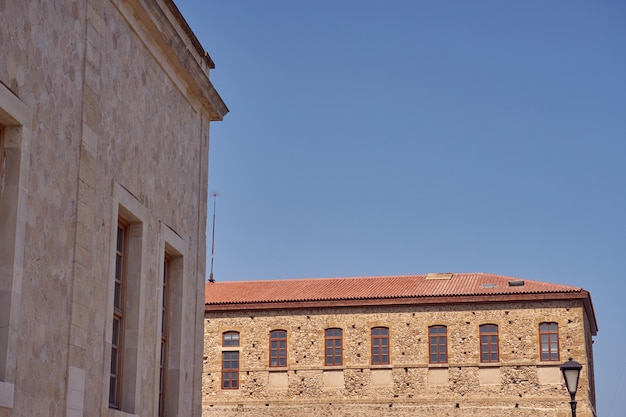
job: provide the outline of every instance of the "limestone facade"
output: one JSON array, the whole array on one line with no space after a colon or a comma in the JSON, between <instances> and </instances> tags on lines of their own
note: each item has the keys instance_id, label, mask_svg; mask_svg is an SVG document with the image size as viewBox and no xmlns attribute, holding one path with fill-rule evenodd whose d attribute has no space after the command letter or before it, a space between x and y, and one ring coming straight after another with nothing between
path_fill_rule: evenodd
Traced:
<instances>
[{"instance_id":1,"label":"limestone facade","mask_svg":"<svg viewBox=\"0 0 626 417\"><path fill-rule=\"evenodd\" d=\"M218 288L207 283L207 301L204 324L203 413L204 417L267 416L394 416L455 417L466 416L567 417L571 415L569 399L559 367L570 357L583 365L577 397L579 417L596 416L591 342L596 329L590 302L583 297L530 295L522 300L512 295L465 297L448 297L436 300L332 300L316 299L315 289L309 286L310 300L288 300L290 282L270 281L262 284L275 292L274 307L271 300L248 302L224 301L208 294ZM491 363L482 362L480 328L484 324L498 325L498 361ZM342 365L325 365L325 329L342 329ZM447 357L443 363L431 363L429 326L444 326L447 330ZM553 360L541 360L540 326L544 323L557 324L558 354ZM389 364L372 364L372 328L388 328ZM271 367L270 333L274 330L286 331L286 366ZM238 385L236 389L224 389L224 352L238 352ZM223 335L228 332L238 332L239 346L224 346ZM245 294L249 290L234 284L231 288ZM219 283L227 289L230 283ZM219 289L219 293L226 294L226 289Z\"/></svg>"},{"instance_id":2,"label":"limestone facade","mask_svg":"<svg viewBox=\"0 0 626 417\"><path fill-rule=\"evenodd\" d=\"M0 0L0 130L2 135L0 197L0 416L199 416L201 412L202 317L205 261L209 131L210 122L221 120L228 110L208 79L212 63L171 0ZM119 269L125 278L121 287L116 286L119 224L123 224L127 237ZM110 395L112 380L117 390L114 405ZM162 371L160 346L167 347ZM117 359L115 379L112 375L112 360ZM119 288L125 295L117 306ZM160 327L165 320L169 324L163 333ZM166 314L161 312L166 298Z\"/></svg>"}]
</instances>

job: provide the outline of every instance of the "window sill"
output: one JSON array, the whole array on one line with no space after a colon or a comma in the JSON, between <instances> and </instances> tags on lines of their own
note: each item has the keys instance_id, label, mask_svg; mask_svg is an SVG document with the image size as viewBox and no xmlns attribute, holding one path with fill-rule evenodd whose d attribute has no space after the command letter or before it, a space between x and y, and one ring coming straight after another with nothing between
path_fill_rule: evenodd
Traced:
<instances>
[{"instance_id":1,"label":"window sill","mask_svg":"<svg viewBox=\"0 0 626 417\"><path fill-rule=\"evenodd\" d=\"M375 364L377 365L372 364L371 366L370 364L370 369L374 370L375 369L393 369L393 366L390 364Z\"/></svg>"},{"instance_id":2,"label":"window sill","mask_svg":"<svg viewBox=\"0 0 626 417\"><path fill-rule=\"evenodd\" d=\"M14 384L9 383L0 381L0 408L4 408L11 409L13 408L14 394Z\"/></svg>"},{"instance_id":3,"label":"window sill","mask_svg":"<svg viewBox=\"0 0 626 417\"><path fill-rule=\"evenodd\" d=\"M268 367L268 372L286 372L288 371L288 367L284 366L286 367Z\"/></svg>"},{"instance_id":4,"label":"window sill","mask_svg":"<svg viewBox=\"0 0 626 417\"><path fill-rule=\"evenodd\" d=\"M134 414L114 409L110 408L107 408L108 413L108 417L141 417L137 414Z\"/></svg>"},{"instance_id":5,"label":"window sill","mask_svg":"<svg viewBox=\"0 0 626 417\"><path fill-rule=\"evenodd\" d=\"M541 361L537 363L537 366L543 366L541 367L552 366L560 366L562 362L558 361L554 360L555 361Z\"/></svg>"},{"instance_id":6,"label":"window sill","mask_svg":"<svg viewBox=\"0 0 626 417\"><path fill-rule=\"evenodd\" d=\"M450 367L451 366L447 363L430 363L429 365L428 363L428 368L441 369L446 369Z\"/></svg>"},{"instance_id":7,"label":"window sill","mask_svg":"<svg viewBox=\"0 0 626 417\"><path fill-rule=\"evenodd\" d=\"M482 367L500 367L502 366L501 362L486 362L482 363L482 362L477 366Z\"/></svg>"}]
</instances>

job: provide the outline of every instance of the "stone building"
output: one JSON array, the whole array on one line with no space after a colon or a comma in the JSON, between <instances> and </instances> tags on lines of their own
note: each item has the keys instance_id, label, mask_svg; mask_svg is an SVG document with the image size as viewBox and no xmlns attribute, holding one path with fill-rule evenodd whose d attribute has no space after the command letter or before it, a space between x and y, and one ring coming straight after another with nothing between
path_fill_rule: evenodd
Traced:
<instances>
[{"instance_id":1,"label":"stone building","mask_svg":"<svg viewBox=\"0 0 626 417\"><path fill-rule=\"evenodd\" d=\"M171 0L0 0L0 416L110 416L199 416L201 412L202 326L205 264L205 235L209 134L209 122L221 120L228 110L208 78L214 65Z\"/></svg>"},{"instance_id":2,"label":"stone building","mask_svg":"<svg viewBox=\"0 0 626 417\"><path fill-rule=\"evenodd\" d=\"M481 273L348 278L206 283L203 388L203 415L225 417L247 415L263 417L364 416L480 417L499 416L528 417L533 416L570 417L569 397L559 367L571 357L583 365L577 397L579 417L595 417L592 338L598 332L590 294L581 288Z\"/></svg>"}]
</instances>

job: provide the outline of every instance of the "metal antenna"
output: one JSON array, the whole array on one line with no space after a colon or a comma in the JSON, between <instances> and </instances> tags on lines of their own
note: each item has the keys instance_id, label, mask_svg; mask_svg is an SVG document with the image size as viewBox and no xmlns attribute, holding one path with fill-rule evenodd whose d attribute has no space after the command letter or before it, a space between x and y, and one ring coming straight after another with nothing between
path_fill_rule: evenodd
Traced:
<instances>
[{"instance_id":1,"label":"metal antenna","mask_svg":"<svg viewBox=\"0 0 626 417\"><path fill-rule=\"evenodd\" d=\"M216 208L216 204L217 196L219 196L219 192L213 192L212 195L214 199L213 215L212 228L212 245L211 258L210 269L209 282L215 282L213 275L214 254L215 240L215 230Z\"/></svg>"}]
</instances>

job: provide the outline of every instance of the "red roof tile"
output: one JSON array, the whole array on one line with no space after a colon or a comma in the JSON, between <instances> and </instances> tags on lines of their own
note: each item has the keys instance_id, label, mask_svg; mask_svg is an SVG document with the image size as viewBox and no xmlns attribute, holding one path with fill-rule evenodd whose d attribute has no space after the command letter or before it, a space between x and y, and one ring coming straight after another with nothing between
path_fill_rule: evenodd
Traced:
<instances>
[{"instance_id":1,"label":"red roof tile","mask_svg":"<svg viewBox=\"0 0 626 417\"><path fill-rule=\"evenodd\" d=\"M570 293L581 292L581 288L484 273L447 274L449 279L444 274L335 278L299 279L284 280L223 282L206 283L205 303L209 305L230 304L271 303L381 299L494 295L521 294Z\"/></svg>"}]
</instances>

